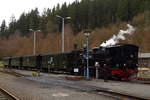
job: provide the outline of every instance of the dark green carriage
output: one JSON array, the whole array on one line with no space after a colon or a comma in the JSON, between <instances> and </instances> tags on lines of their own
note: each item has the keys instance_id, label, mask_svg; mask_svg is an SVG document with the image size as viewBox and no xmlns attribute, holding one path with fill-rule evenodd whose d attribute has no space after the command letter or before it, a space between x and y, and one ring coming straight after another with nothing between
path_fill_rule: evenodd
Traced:
<instances>
[{"instance_id":1,"label":"dark green carriage","mask_svg":"<svg viewBox=\"0 0 150 100\"><path fill-rule=\"evenodd\" d=\"M82 52L80 51L74 51L72 52L63 53L55 54L48 54L42 55L30 56L16 57L12 57L5 59L4 59L6 64L4 65L6 65L18 68L25 69L29 69L33 70L34 69L42 71L51 72L58 72L73 73L74 68L78 68L81 67L82 64L81 61Z\"/></svg>"},{"instance_id":2,"label":"dark green carriage","mask_svg":"<svg viewBox=\"0 0 150 100\"><path fill-rule=\"evenodd\" d=\"M11 66L14 67L18 68L20 65L20 57L12 57L11 60Z\"/></svg>"},{"instance_id":3,"label":"dark green carriage","mask_svg":"<svg viewBox=\"0 0 150 100\"><path fill-rule=\"evenodd\" d=\"M7 67L9 66L9 61L10 57L5 57L3 60L4 66Z\"/></svg>"},{"instance_id":4,"label":"dark green carriage","mask_svg":"<svg viewBox=\"0 0 150 100\"><path fill-rule=\"evenodd\" d=\"M36 69L36 56L24 56L22 60L23 61L22 64L23 68L26 69Z\"/></svg>"},{"instance_id":5,"label":"dark green carriage","mask_svg":"<svg viewBox=\"0 0 150 100\"><path fill-rule=\"evenodd\" d=\"M3 59L4 65L6 67L14 67L18 68L20 64L20 59L19 61L20 57L7 57Z\"/></svg>"},{"instance_id":6,"label":"dark green carriage","mask_svg":"<svg viewBox=\"0 0 150 100\"><path fill-rule=\"evenodd\" d=\"M44 55L40 56L42 57L41 63L41 66L44 72L45 70L47 73L47 71L51 72L54 66L53 65L55 64L52 64L53 60L53 55Z\"/></svg>"},{"instance_id":7,"label":"dark green carriage","mask_svg":"<svg viewBox=\"0 0 150 100\"><path fill-rule=\"evenodd\" d=\"M46 55L42 55L42 68L43 70L47 70L49 72L57 71L61 72L65 72L70 73L70 72L72 73L74 69L75 68L79 67L83 64L81 64L81 58L80 60L81 56L80 58L82 52L80 51L75 51L77 52L73 51L75 52L60 53L58 54Z\"/></svg>"},{"instance_id":8,"label":"dark green carriage","mask_svg":"<svg viewBox=\"0 0 150 100\"><path fill-rule=\"evenodd\" d=\"M42 69L45 70L52 72L53 71L64 71L62 70L66 69L66 57L68 57L64 54L50 54L46 55L42 55Z\"/></svg>"}]
</instances>

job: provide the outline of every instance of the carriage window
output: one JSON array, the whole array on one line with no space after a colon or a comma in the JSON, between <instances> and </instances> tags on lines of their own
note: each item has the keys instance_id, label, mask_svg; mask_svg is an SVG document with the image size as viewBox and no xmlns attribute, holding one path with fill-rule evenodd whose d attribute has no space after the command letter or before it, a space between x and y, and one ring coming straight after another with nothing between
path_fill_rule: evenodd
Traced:
<instances>
[{"instance_id":1,"label":"carriage window","mask_svg":"<svg viewBox=\"0 0 150 100\"><path fill-rule=\"evenodd\" d=\"M30 61L28 57L27 59L27 63Z\"/></svg>"},{"instance_id":2,"label":"carriage window","mask_svg":"<svg viewBox=\"0 0 150 100\"><path fill-rule=\"evenodd\" d=\"M52 64L53 62L53 57L50 57L49 61L48 59L48 64Z\"/></svg>"}]
</instances>

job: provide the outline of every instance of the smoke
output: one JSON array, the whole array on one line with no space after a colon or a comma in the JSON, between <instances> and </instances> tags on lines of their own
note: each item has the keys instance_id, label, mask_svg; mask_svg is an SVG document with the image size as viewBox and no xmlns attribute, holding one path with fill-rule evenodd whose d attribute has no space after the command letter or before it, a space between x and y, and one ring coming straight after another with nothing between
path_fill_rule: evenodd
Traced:
<instances>
[{"instance_id":1,"label":"smoke","mask_svg":"<svg viewBox=\"0 0 150 100\"><path fill-rule=\"evenodd\" d=\"M121 40L125 40L125 38L126 40L125 35L132 35L134 33L135 29L134 27L129 24L127 24L128 29L126 30L120 30L118 34L117 35L113 35L110 39L105 42L104 42L99 46L105 47L115 45L120 42L118 41Z\"/></svg>"}]
</instances>

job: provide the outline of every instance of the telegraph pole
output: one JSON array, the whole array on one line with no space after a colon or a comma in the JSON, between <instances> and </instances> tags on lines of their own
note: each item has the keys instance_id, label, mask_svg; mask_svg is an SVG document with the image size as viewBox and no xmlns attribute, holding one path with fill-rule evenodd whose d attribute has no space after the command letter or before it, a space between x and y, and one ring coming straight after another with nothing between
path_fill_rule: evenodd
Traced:
<instances>
[{"instance_id":1,"label":"telegraph pole","mask_svg":"<svg viewBox=\"0 0 150 100\"><path fill-rule=\"evenodd\" d=\"M86 63L87 61L86 66L86 79L89 79L89 38L91 31L84 31L84 35L86 36Z\"/></svg>"}]
</instances>

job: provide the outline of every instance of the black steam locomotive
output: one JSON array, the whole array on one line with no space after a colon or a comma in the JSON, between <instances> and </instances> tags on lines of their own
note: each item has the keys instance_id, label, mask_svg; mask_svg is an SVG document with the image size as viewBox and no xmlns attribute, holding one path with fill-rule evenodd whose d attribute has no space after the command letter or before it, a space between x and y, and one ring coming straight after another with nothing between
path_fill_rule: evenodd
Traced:
<instances>
[{"instance_id":1,"label":"black steam locomotive","mask_svg":"<svg viewBox=\"0 0 150 100\"><path fill-rule=\"evenodd\" d=\"M106 47L102 47L93 49L93 58L95 62L99 62L99 64L100 64L98 69L99 71L99 75L102 79L106 74L109 78L120 80L127 80L131 77L137 74L138 70L138 47L134 45L124 44L120 44L122 45L118 45Z\"/></svg>"},{"instance_id":2,"label":"black steam locomotive","mask_svg":"<svg viewBox=\"0 0 150 100\"><path fill-rule=\"evenodd\" d=\"M114 79L121 80L128 79L133 75L137 73L138 63L138 47L134 45L126 44L121 44L119 45L112 46L106 47L99 47L95 48L90 51L89 52L89 67L90 77L95 77L96 73L96 70L98 70L98 77L101 78L105 77L107 75L109 78ZM45 72L65 73L68 74L85 75L86 69L86 57L84 57L84 50L74 50L76 51L66 52L68 53L51 54L47 54L31 56L12 57L4 58L5 66L11 68L24 69L33 70L37 70Z\"/></svg>"}]
</instances>

